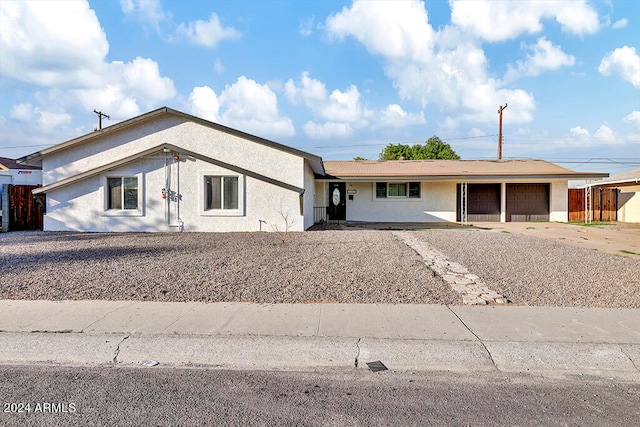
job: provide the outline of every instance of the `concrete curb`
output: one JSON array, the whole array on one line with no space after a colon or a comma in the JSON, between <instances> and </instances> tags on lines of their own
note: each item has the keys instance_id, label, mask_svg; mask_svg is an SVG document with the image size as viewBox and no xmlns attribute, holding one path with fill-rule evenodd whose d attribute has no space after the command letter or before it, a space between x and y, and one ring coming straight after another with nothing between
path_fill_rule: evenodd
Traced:
<instances>
[{"instance_id":1,"label":"concrete curb","mask_svg":"<svg viewBox=\"0 0 640 427\"><path fill-rule=\"evenodd\" d=\"M229 369L268 370L309 370L327 368L356 368L367 369L366 362L381 361L391 370L401 371L506 372L520 372L544 375L587 375L613 377L625 380L640 381L640 345L540 342L498 342L464 341L323 337L249 336L171 335L149 334L17 333L0 333L0 364L51 364L93 366L138 366L143 360L156 360L164 367L203 367Z\"/></svg>"}]
</instances>

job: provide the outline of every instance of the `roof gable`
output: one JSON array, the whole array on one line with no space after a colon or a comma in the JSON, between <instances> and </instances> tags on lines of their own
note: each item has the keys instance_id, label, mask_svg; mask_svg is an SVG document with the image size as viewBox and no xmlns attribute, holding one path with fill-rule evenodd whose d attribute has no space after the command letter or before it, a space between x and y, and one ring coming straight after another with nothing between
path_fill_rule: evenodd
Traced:
<instances>
[{"instance_id":1,"label":"roof gable","mask_svg":"<svg viewBox=\"0 0 640 427\"><path fill-rule=\"evenodd\" d=\"M246 169L206 156L169 144L162 144L140 152L125 158L61 180L37 189L33 190L33 194L46 193L52 190L64 187L85 179L96 176L102 173L131 163L141 158L155 154L163 153L165 149L195 158L202 161L222 167L283 188L303 194L305 190L301 188L276 180Z\"/></svg>"},{"instance_id":2,"label":"roof gable","mask_svg":"<svg viewBox=\"0 0 640 427\"><path fill-rule=\"evenodd\" d=\"M301 157L309 161L314 172L321 175L325 173L323 166L321 157L257 136L194 116L168 107L163 107L104 128L58 144L23 157L16 161L27 164L33 164L40 161L48 155L70 148L96 141L105 136L118 131L135 126L148 121L159 118L165 115L171 115L229 134L297 156Z\"/></svg>"}]
</instances>

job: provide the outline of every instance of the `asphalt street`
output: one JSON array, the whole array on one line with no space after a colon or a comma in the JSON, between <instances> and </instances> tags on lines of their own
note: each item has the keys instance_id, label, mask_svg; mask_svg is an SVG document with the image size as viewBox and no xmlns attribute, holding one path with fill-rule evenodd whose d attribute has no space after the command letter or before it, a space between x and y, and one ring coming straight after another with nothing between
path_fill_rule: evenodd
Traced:
<instances>
[{"instance_id":1,"label":"asphalt street","mask_svg":"<svg viewBox=\"0 0 640 427\"><path fill-rule=\"evenodd\" d=\"M486 373L462 374L440 372L420 373L385 371L379 372L351 369L338 370L328 369L308 372L242 371L187 369L102 367L0 366L0 399L3 411L0 415L0 426L18 426L117 425L121 426L172 425L279 425L341 426L428 425L461 425L472 426L495 425L581 425L634 425L640 416L640 384L598 377L576 376L557 379L531 375ZM19 403L30 404L30 412L16 412Z\"/></svg>"}]
</instances>

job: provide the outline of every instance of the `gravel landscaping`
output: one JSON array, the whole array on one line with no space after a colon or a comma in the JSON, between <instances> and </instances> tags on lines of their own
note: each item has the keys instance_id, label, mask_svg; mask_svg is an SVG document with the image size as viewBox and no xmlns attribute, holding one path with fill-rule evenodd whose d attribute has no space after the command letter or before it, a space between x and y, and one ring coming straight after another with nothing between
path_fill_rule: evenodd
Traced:
<instances>
[{"instance_id":1,"label":"gravel landscaping","mask_svg":"<svg viewBox=\"0 0 640 427\"><path fill-rule=\"evenodd\" d=\"M640 308L640 260L567 245L560 243L528 236L477 230L426 230L409 232L421 241L429 244L446 256L449 260L466 266L470 272L478 275L489 288L503 295L516 304L543 306L579 306L625 308Z\"/></svg>"},{"instance_id":2,"label":"gravel landscaping","mask_svg":"<svg viewBox=\"0 0 640 427\"><path fill-rule=\"evenodd\" d=\"M0 234L0 299L200 301L235 301L265 303L377 303L462 304L461 296L427 267L416 252L387 231L365 230L325 230L289 234L284 249L275 233L124 233L118 234L84 233L24 232ZM575 247L534 237L478 230L434 230L406 231L479 277L483 283L515 304L549 306L640 308L640 260Z\"/></svg>"},{"instance_id":3,"label":"gravel landscaping","mask_svg":"<svg viewBox=\"0 0 640 427\"><path fill-rule=\"evenodd\" d=\"M388 232L327 230L323 231L289 234L283 249L276 233L159 233L125 234L22 232L0 234L0 299L92 300L217 301L235 301L265 303L304 303L309 302L461 304L461 297L426 267L418 255Z\"/></svg>"}]
</instances>

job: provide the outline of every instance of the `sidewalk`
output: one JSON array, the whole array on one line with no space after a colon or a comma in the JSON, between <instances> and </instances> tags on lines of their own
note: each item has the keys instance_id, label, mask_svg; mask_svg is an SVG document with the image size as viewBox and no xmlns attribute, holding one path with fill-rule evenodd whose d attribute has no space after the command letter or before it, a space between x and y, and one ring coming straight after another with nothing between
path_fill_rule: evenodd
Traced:
<instances>
[{"instance_id":1,"label":"sidewalk","mask_svg":"<svg viewBox=\"0 0 640 427\"><path fill-rule=\"evenodd\" d=\"M172 303L117 301L28 301L0 300L0 364L19 364L40 363L82 365L137 365L144 360L156 360L163 366L197 366L236 369L270 369L297 370L327 368L367 368L366 362L381 361L391 370L448 371L464 372L483 371L536 373L547 375L595 375L640 381L640 310L631 309L414 305L291 304L265 305L242 303Z\"/></svg>"}]
</instances>

